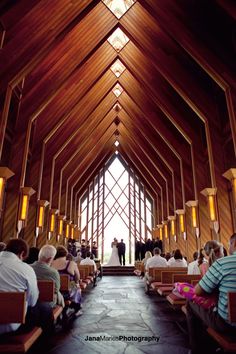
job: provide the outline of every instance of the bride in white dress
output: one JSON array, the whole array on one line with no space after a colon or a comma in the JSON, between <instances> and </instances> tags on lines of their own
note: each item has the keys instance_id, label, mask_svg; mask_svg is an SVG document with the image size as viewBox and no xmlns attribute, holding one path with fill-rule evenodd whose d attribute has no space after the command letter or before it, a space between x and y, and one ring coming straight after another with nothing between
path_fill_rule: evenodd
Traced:
<instances>
[{"instance_id":1,"label":"bride in white dress","mask_svg":"<svg viewBox=\"0 0 236 354\"><path fill-rule=\"evenodd\" d=\"M113 239L115 240L111 243L112 251L110 258L107 264L105 265L108 266L120 266L120 262L119 259L117 246L118 242L116 238Z\"/></svg>"}]
</instances>

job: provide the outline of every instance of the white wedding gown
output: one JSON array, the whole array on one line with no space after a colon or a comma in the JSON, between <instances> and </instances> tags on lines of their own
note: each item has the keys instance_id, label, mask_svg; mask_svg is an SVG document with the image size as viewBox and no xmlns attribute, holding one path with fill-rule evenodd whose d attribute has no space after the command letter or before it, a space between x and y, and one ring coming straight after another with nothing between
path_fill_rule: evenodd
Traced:
<instances>
[{"instance_id":1,"label":"white wedding gown","mask_svg":"<svg viewBox=\"0 0 236 354\"><path fill-rule=\"evenodd\" d=\"M115 245L113 245L112 250L112 252L109 260L107 264L105 265L108 266L119 266L121 265L119 259L117 246Z\"/></svg>"}]
</instances>

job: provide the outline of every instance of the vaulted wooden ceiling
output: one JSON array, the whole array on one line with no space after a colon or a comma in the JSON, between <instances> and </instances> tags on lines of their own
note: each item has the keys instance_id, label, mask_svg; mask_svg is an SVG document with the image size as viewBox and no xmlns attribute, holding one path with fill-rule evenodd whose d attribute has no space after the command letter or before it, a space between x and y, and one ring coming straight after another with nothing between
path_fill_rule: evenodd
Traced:
<instances>
[{"instance_id":1,"label":"vaulted wooden ceiling","mask_svg":"<svg viewBox=\"0 0 236 354\"><path fill-rule=\"evenodd\" d=\"M12 195L7 202L6 220L17 213L15 197L22 186L31 186L37 191L35 198L49 200L51 208L57 208L69 218L75 214L71 202L79 197L102 166L116 150L114 143L117 137L120 143L118 150L144 182L158 205L157 222L164 220L176 210L185 208L186 201L199 199L199 192L206 187L217 187L223 204L218 207L223 219L227 195L223 193L227 187L222 175L228 168L235 166L236 136L235 108L236 100L236 56L236 29L235 25L236 5L233 0L138 0L119 21L101 1L83 0L23 0L19 1L3 0L0 5L0 19L2 39L0 54L1 152L1 165L10 167L16 175L9 185ZM116 52L107 40L118 26L131 39L120 52ZM118 79L110 69L118 57L126 69ZM124 91L117 99L112 90L118 81ZM6 232L11 230L12 222L7 221ZM225 223L225 233L230 231Z\"/></svg>"}]
</instances>

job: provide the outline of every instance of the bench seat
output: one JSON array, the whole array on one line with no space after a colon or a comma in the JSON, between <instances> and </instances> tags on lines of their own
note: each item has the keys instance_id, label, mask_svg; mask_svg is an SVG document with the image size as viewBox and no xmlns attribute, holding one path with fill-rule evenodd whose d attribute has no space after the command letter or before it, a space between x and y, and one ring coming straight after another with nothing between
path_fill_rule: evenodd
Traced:
<instances>
[{"instance_id":1,"label":"bench seat","mask_svg":"<svg viewBox=\"0 0 236 354\"><path fill-rule=\"evenodd\" d=\"M210 336L225 350L223 351L229 352L236 353L236 338L232 339L233 338L226 335L227 334L220 333L211 328L208 328L207 331Z\"/></svg>"},{"instance_id":2,"label":"bench seat","mask_svg":"<svg viewBox=\"0 0 236 354\"><path fill-rule=\"evenodd\" d=\"M170 304L175 305L184 305L186 303L186 299L185 298L181 298L172 293L170 293L166 298Z\"/></svg>"},{"instance_id":3,"label":"bench seat","mask_svg":"<svg viewBox=\"0 0 236 354\"><path fill-rule=\"evenodd\" d=\"M53 318L55 322L57 319L63 311L63 307L58 305L55 307L54 307L52 312L53 314Z\"/></svg>"},{"instance_id":4,"label":"bench seat","mask_svg":"<svg viewBox=\"0 0 236 354\"><path fill-rule=\"evenodd\" d=\"M159 286L157 289L158 294L162 296L166 296L170 294L171 293L173 289L173 285L162 285L164 286Z\"/></svg>"},{"instance_id":5,"label":"bench seat","mask_svg":"<svg viewBox=\"0 0 236 354\"><path fill-rule=\"evenodd\" d=\"M32 330L26 333L17 334L13 332L6 334L0 336L0 353L26 353L33 344L39 337L42 333L42 329L39 327L34 327Z\"/></svg>"}]
</instances>

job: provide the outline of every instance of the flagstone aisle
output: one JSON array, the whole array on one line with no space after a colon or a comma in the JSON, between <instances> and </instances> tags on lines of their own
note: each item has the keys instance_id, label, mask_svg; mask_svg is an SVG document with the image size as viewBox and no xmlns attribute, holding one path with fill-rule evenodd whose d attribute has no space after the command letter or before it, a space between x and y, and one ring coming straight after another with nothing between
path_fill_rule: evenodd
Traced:
<instances>
[{"instance_id":1,"label":"flagstone aisle","mask_svg":"<svg viewBox=\"0 0 236 354\"><path fill-rule=\"evenodd\" d=\"M176 311L168 305L166 301L155 294L149 295L145 295L143 281L136 277L132 276L106 276L99 280L96 288L92 288L84 295L83 308L84 314L73 322L70 329L64 333L61 331L54 335L51 342L44 350L44 354L68 354L72 353L87 354L132 354L146 353L165 354L188 354L188 337L181 328L187 329L184 316L180 311ZM104 337L104 341L99 339Z\"/></svg>"}]
</instances>

